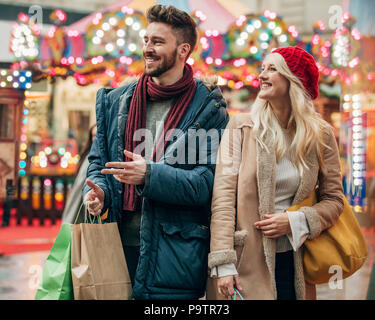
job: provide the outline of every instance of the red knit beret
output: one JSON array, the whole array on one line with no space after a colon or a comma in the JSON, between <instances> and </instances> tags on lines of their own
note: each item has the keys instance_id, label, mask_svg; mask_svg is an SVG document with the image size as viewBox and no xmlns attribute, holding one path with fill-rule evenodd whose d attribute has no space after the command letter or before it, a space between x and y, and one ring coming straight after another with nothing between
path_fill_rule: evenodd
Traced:
<instances>
[{"instance_id":1,"label":"red knit beret","mask_svg":"<svg viewBox=\"0 0 375 320\"><path fill-rule=\"evenodd\" d=\"M298 77L307 91L313 99L317 98L319 91L318 85L319 75L319 71L313 56L304 50L298 47L294 46L295 47L286 47L278 48L272 51L272 53L278 53L283 56L283 57L292 73Z\"/></svg>"}]
</instances>

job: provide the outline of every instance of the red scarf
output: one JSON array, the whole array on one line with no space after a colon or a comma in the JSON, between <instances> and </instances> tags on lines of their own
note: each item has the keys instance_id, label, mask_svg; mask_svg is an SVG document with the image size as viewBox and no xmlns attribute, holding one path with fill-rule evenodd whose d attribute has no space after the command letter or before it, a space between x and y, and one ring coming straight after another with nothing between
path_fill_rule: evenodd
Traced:
<instances>
[{"instance_id":1,"label":"red scarf","mask_svg":"<svg viewBox=\"0 0 375 320\"><path fill-rule=\"evenodd\" d=\"M150 76L143 74L139 80L136 86L130 106L128 116L125 132L125 149L129 151L133 152L138 144L143 141L135 141L133 138L134 133L139 129L144 129L146 125L146 116L147 100L156 101L166 100L175 98L173 103L166 117L164 126L164 130L157 143L153 153L152 161L157 161L156 156L156 150L159 155L163 153L168 142L168 138L172 135L164 136L168 130L175 129L189 106L195 94L196 88L196 83L193 77L193 71L190 65L186 64L182 78L177 82L172 85L166 86L160 86L153 82ZM141 209L141 199L136 192L134 185L124 184L123 206L123 210L130 211L137 211ZM125 156L125 161L133 161L131 160Z\"/></svg>"}]
</instances>

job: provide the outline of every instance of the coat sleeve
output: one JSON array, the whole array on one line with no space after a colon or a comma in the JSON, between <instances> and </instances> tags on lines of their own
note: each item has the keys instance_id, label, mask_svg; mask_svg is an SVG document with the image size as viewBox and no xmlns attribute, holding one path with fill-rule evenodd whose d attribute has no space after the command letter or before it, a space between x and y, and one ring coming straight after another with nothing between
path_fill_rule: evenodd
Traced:
<instances>
[{"instance_id":1,"label":"coat sleeve","mask_svg":"<svg viewBox=\"0 0 375 320\"><path fill-rule=\"evenodd\" d=\"M104 207L101 213L103 213L108 209L110 202L110 194L107 179L105 175L101 174L101 170L105 168L103 163L107 162L101 158L102 152L99 146L99 139L104 140L106 136L105 131L106 114L104 107L104 101L106 97L104 88L98 90L96 98L96 106L97 128L97 133L92 145L88 158L89 163L86 175L86 177L92 181L100 187L104 191L105 195ZM82 196L84 199L85 194L91 190L85 182L82 192Z\"/></svg>"},{"instance_id":2,"label":"coat sleeve","mask_svg":"<svg viewBox=\"0 0 375 320\"><path fill-rule=\"evenodd\" d=\"M105 175L101 174L101 170L105 168L101 162L100 156L100 152L98 146L98 140L95 138L88 156L89 164L86 175L86 178L89 179L99 186L104 192L105 194L104 209L103 207L102 214L108 209L110 201L109 190ZM85 194L91 190L85 182L82 192L83 199Z\"/></svg>"},{"instance_id":3,"label":"coat sleeve","mask_svg":"<svg viewBox=\"0 0 375 320\"><path fill-rule=\"evenodd\" d=\"M335 137L332 129L330 129L325 132L325 143L323 160L325 165L325 170L320 170L318 178L319 180L319 201L313 207L302 207L298 210L304 212L310 232L308 239L313 239L320 235L322 231L332 226L336 222L343 210L344 205L343 198L344 194L343 191L340 164L339 152Z\"/></svg>"},{"instance_id":4,"label":"coat sleeve","mask_svg":"<svg viewBox=\"0 0 375 320\"><path fill-rule=\"evenodd\" d=\"M167 164L161 163L149 162L147 166L145 182L143 189L137 188L141 196L149 198L149 199L171 204L190 206L202 206L207 204L210 200L214 174L214 169L208 166L198 166L191 170L187 170L180 168L175 168Z\"/></svg>"},{"instance_id":5,"label":"coat sleeve","mask_svg":"<svg viewBox=\"0 0 375 320\"><path fill-rule=\"evenodd\" d=\"M234 247L235 220L236 216L236 204L238 177L239 169L241 161L241 139L242 130L236 128L236 116L233 116L228 124L221 141L217 159L217 163L213 189L212 206L210 251L208 259L208 264L209 268L225 264L236 263L237 259Z\"/></svg>"},{"instance_id":6,"label":"coat sleeve","mask_svg":"<svg viewBox=\"0 0 375 320\"><path fill-rule=\"evenodd\" d=\"M212 153L216 156L217 152L217 147L212 147L206 155L205 161L198 160L198 165L191 169L177 168L165 163L157 163L150 161L147 164L145 184L136 188L138 194L149 199L158 201L170 204L188 206L201 206L208 205L211 199L214 176L215 166L211 161ZM216 123L216 127L210 129L218 130L220 137L222 128L224 129L228 121L228 116L226 111L224 112L219 112Z\"/></svg>"}]
</instances>

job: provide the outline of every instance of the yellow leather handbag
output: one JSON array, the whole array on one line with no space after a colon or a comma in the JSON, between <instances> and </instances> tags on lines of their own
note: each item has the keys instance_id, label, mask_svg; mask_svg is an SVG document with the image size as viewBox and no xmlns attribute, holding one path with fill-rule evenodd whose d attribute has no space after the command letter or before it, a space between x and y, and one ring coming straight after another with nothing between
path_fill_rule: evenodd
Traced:
<instances>
[{"instance_id":1,"label":"yellow leather handbag","mask_svg":"<svg viewBox=\"0 0 375 320\"><path fill-rule=\"evenodd\" d=\"M339 266L342 271L342 275L343 279L347 278L359 269L364 263L367 257L368 252L367 247L362 231L349 203L344 195L344 207L343 211L334 225L322 232L319 236L314 239L304 241L304 247L303 260L305 280L312 284L317 284L328 283L331 277L336 274ZM309 197L300 203L287 209L287 211L297 211L304 206L313 206L317 201L316 190Z\"/></svg>"}]
</instances>

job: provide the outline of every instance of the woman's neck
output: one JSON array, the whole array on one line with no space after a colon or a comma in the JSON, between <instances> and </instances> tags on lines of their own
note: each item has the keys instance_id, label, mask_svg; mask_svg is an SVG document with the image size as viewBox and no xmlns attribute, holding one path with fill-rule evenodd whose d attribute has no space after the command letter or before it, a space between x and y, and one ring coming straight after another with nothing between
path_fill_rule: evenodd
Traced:
<instances>
[{"instance_id":1,"label":"woman's neck","mask_svg":"<svg viewBox=\"0 0 375 320\"><path fill-rule=\"evenodd\" d=\"M288 101L285 99L281 99L279 100L270 102L273 111L280 124L281 127L285 129L287 128L291 113L291 105L290 100Z\"/></svg>"}]
</instances>

